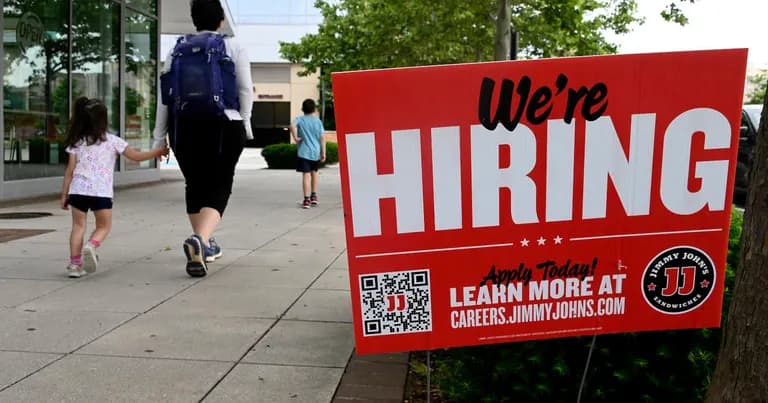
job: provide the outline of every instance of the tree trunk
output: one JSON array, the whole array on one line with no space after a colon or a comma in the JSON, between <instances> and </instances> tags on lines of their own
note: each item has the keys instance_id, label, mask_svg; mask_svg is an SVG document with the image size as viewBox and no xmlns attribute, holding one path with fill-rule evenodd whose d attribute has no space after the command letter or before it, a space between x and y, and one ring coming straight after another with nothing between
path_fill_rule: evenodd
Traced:
<instances>
[{"instance_id":1,"label":"tree trunk","mask_svg":"<svg viewBox=\"0 0 768 403\"><path fill-rule=\"evenodd\" d=\"M495 61L510 60L511 44L511 0L498 0L498 7L497 22L495 44Z\"/></svg>"},{"instance_id":2,"label":"tree trunk","mask_svg":"<svg viewBox=\"0 0 768 403\"><path fill-rule=\"evenodd\" d=\"M716 369L708 393L707 403L734 402L768 402L768 183L768 92L765 97L760 126L758 130L754 162L750 174L749 194L746 202L741 252L732 299Z\"/></svg>"}]
</instances>

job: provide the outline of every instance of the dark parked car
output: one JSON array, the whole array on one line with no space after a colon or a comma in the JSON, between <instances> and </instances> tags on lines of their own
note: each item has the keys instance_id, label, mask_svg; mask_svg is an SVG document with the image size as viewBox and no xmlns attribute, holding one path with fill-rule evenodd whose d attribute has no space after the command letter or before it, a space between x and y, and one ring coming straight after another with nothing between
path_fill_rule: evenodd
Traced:
<instances>
[{"instance_id":1,"label":"dark parked car","mask_svg":"<svg viewBox=\"0 0 768 403\"><path fill-rule=\"evenodd\" d=\"M743 205L746 199L747 189L750 171L753 164L754 152L757 136L757 131L759 124L762 109L762 105L744 105L742 115L738 156L738 163L736 173L736 178L734 192L734 202L739 205Z\"/></svg>"}]
</instances>

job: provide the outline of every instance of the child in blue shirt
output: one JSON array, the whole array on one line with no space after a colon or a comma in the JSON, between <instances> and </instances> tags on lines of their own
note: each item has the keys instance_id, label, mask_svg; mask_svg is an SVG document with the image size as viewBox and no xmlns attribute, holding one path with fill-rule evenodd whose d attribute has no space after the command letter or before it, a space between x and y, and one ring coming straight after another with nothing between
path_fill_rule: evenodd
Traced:
<instances>
[{"instance_id":1,"label":"child in blue shirt","mask_svg":"<svg viewBox=\"0 0 768 403\"><path fill-rule=\"evenodd\" d=\"M314 115L316 111L316 105L313 99L305 99L302 105L303 116L297 117L290 127L291 136L298 145L298 151L297 172L302 172L302 184L304 199L301 207L307 209L318 204L317 190L318 184L318 169L320 165L326 158L326 141L322 122Z\"/></svg>"}]
</instances>

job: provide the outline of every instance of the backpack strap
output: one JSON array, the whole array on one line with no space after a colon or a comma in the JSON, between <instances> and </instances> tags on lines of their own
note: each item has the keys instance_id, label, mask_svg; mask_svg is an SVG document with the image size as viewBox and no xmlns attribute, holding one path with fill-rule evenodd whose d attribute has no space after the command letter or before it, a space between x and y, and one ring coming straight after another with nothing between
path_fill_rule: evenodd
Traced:
<instances>
[{"instance_id":1,"label":"backpack strap","mask_svg":"<svg viewBox=\"0 0 768 403\"><path fill-rule=\"evenodd\" d=\"M220 60L221 58L226 56L226 49L223 35L216 33L208 35L206 50L208 52L209 62L214 55L218 55L217 60ZM223 130L223 126L221 126L219 132L219 147L218 151L220 155L223 151L223 139L224 135ZM219 74L214 74L214 80L220 80L217 84L217 88L224 88L220 71ZM221 103L225 108L223 94L222 97L216 96L213 98L217 103ZM217 66L212 66L213 69L220 69L221 67L217 62Z\"/></svg>"},{"instance_id":2,"label":"backpack strap","mask_svg":"<svg viewBox=\"0 0 768 403\"><path fill-rule=\"evenodd\" d=\"M172 63L171 70L175 73L173 76L174 84L174 88L180 88L180 83L181 79L180 74L180 67L181 59L184 55L184 53L181 46L192 40L199 34L188 34L179 37L177 40L176 45L172 54ZM174 130L173 129L174 144L178 145L178 117L181 111L181 101L180 94L174 94L173 108Z\"/></svg>"},{"instance_id":3,"label":"backpack strap","mask_svg":"<svg viewBox=\"0 0 768 403\"><path fill-rule=\"evenodd\" d=\"M178 137L179 129L179 110L181 110L181 97L177 94L173 94L174 98L173 105L173 145L174 143L178 149L179 145L179 135ZM179 58L174 56L171 68L177 72L173 76L173 80L175 81L174 88L179 88L180 83L179 72Z\"/></svg>"},{"instance_id":4,"label":"backpack strap","mask_svg":"<svg viewBox=\"0 0 768 403\"><path fill-rule=\"evenodd\" d=\"M181 98L179 93L173 94L175 99L173 103L174 107L174 134L173 132L175 146L178 148L178 118L181 108ZM174 88L180 88L180 76L179 72L180 66L180 61L179 54L175 54L173 58L171 70L172 69L176 72L173 76L173 80L175 81ZM183 37L179 39L179 43L182 43Z\"/></svg>"},{"instance_id":5,"label":"backpack strap","mask_svg":"<svg viewBox=\"0 0 768 403\"><path fill-rule=\"evenodd\" d=\"M217 63L211 66L211 68L218 73L213 75L213 79L217 82L213 85L217 88L224 88L221 72L221 66L218 61L226 55L224 36L218 33L209 33L207 37L206 46L206 51L208 52L209 64L214 56L216 56ZM214 101L222 106L222 110L226 108L223 95L223 94L214 96Z\"/></svg>"}]
</instances>

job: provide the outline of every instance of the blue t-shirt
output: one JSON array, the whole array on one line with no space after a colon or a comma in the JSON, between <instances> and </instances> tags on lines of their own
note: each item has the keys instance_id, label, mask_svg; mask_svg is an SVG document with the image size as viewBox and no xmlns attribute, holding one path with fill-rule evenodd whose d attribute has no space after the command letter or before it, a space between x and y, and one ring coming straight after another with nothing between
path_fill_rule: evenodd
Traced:
<instances>
[{"instance_id":1,"label":"blue t-shirt","mask_svg":"<svg viewBox=\"0 0 768 403\"><path fill-rule=\"evenodd\" d=\"M324 132L324 128L321 120L314 116L310 115L304 115L294 119L294 124L297 128L297 136L302 139L298 144L298 157L313 161L318 161L321 157L321 139Z\"/></svg>"}]
</instances>

